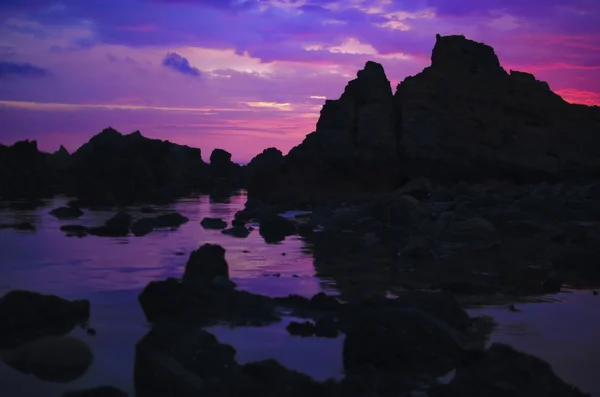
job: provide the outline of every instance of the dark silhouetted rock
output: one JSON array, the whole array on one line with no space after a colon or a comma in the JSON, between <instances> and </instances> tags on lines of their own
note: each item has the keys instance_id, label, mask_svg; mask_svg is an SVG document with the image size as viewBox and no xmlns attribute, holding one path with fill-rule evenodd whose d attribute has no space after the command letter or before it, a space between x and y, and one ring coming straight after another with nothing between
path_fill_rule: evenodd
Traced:
<instances>
[{"instance_id":1,"label":"dark silhouetted rock","mask_svg":"<svg viewBox=\"0 0 600 397\"><path fill-rule=\"evenodd\" d=\"M121 134L111 127L96 135L71 155L69 174L69 193L75 195L88 205L101 204L113 204L141 202L168 201L197 189L209 189L211 184L208 166L202 160L200 150L164 141L146 138L137 131L128 135Z\"/></svg>"},{"instance_id":2,"label":"dark silhouetted rock","mask_svg":"<svg viewBox=\"0 0 600 397\"><path fill-rule=\"evenodd\" d=\"M82 225L64 225L60 227L61 231L65 232L68 237L74 236L79 237L83 237L87 235L88 233L88 228Z\"/></svg>"},{"instance_id":3,"label":"dark silhouetted rock","mask_svg":"<svg viewBox=\"0 0 600 397\"><path fill-rule=\"evenodd\" d=\"M590 177L600 170L600 136L596 133L600 128L600 108L569 104L551 90L547 83L536 80L532 74L514 71L506 72L502 67L492 47L467 39L463 36L437 36L431 57L431 66L415 76L407 78L398 85L395 97L397 114L402 115L402 142L404 157L404 171L408 177L426 176L442 182L466 180L484 181L491 178L512 178L516 180L528 180Z\"/></svg>"},{"instance_id":4,"label":"dark silhouetted rock","mask_svg":"<svg viewBox=\"0 0 600 397\"><path fill-rule=\"evenodd\" d=\"M7 348L14 347L46 335L62 335L68 332L76 325L89 320L90 308L89 301L85 300L69 301L53 295L45 295L34 292L19 290L14 290L5 294L0 300L0 348Z\"/></svg>"},{"instance_id":5,"label":"dark silhouetted rock","mask_svg":"<svg viewBox=\"0 0 600 397\"><path fill-rule=\"evenodd\" d=\"M201 222L202 227L206 229L214 229L218 230L221 229L225 229L227 226L227 222L224 221L220 218L204 218Z\"/></svg>"},{"instance_id":6,"label":"dark silhouetted rock","mask_svg":"<svg viewBox=\"0 0 600 397\"><path fill-rule=\"evenodd\" d=\"M11 199L16 199L20 198L29 199L33 199L41 197L49 196L57 192L60 184L60 171L53 161L52 155L40 152L35 141L26 140L17 142L11 146L0 145L0 198Z\"/></svg>"},{"instance_id":7,"label":"dark silhouetted rock","mask_svg":"<svg viewBox=\"0 0 600 397\"><path fill-rule=\"evenodd\" d=\"M222 230L221 234L230 235L239 238L244 238L248 237L251 231L246 227L244 226L235 226L233 227L228 229Z\"/></svg>"},{"instance_id":8,"label":"dark silhouetted rock","mask_svg":"<svg viewBox=\"0 0 600 397\"><path fill-rule=\"evenodd\" d=\"M78 218L83 215L83 213L79 208L66 206L67 207L59 207L50 211L49 214L54 216L59 219L74 219Z\"/></svg>"},{"instance_id":9,"label":"dark silhouetted rock","mask_svg":"<svg viewBox=\"0 0 600 397\"><path fill-rule=\"evenodd\" d=\"M259 232L266 242L273 243L283 241L288 236L294 235L296 232L296 228L294 222L286 218L276 214L270 214L270 215L261 217L259 225Z\"/></svg>"},{"instance_id":10,"label":"dark silhouetted rock","mask_svg":"<svg viewBox=\"0 0 600 397\"><path fill-rule=\"evenodd\" d=\"M103 237L124 237L129 235L129 231L133 221L133 217L125 212L119 212L105 222L103 226L96 227L92 227L87 229L87 233L93 235Z\"/></svg>"},{"instance_id":11,"label":"dark silhouetted rock","mask_svg":"<svg viewBox=\"0 0 600 397\"><path fill-rule=\"evenodd\" d=\"M495 342L486 352L476 355L471 359L459 366L454 377L450 383L430 391L428 396L435 397L460 397L479 396L502 397L543 397L547 396L566 397L585 397L590 395L583 393L573 386L565 383L555 375L550 365L542 360L518 351L509 346Z\"/></svg>"},{"instance_id":12,"label":"dark silhouetted rock","mask_svg":"<svg viewBox=\"0 0 600 397\"><path fill-rule=\"evenodd\" d=\"M222 277L229 278L228 264L225 259L225 249L219 245L209 244L204 244L198 249L192 252L186 264L183 276L183 282L211 281L218 277Z\"/></svg>"}]
</instances>

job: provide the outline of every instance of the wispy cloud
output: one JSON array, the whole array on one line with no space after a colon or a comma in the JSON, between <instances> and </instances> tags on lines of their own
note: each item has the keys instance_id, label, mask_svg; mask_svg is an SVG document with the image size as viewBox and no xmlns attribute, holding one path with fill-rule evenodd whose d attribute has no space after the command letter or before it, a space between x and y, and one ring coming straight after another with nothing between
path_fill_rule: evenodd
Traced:
<instances>
[{"instance_id":1,"label":"wispy cloud","mask_svg":"<svg viewBox=\"0 0 600 397\"><path fill-rule=\"evenodd\" d=\"M51 73L46 69L42 68L29 63L19 63L4 61L0 61L0 78L4 78L12 76L31 77L41 77L49 75Z\"/></svg>"}]
</instances>

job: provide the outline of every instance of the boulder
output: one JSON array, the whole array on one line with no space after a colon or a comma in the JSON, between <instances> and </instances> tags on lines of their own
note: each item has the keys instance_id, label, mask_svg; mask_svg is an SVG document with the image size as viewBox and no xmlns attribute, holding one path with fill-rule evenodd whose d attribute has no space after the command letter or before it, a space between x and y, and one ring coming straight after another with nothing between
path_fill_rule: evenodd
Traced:
<instances>
[{"instance_id":1,"label":"boulder","mask_svg":"<svg viewBox=\"0 0 600 397\"><path fill-rule=\"evenodd\" d=\"M201 226L206 229L225 229L227 226L227 222L226 222L220 218L212 218L206 217L208 218L204 218L201 222Z\"/></svg>"},{"instance_id":2,"label":"boulder","mask_svg":"<svg viewBox=\"0 0 600 397\"><path fill-rule=\"evenodd\" d=\"M164 228L177 228L190 220L178 213L171 213L163 214L153 217L147 217L136 220L131 226L131 232L137 237L147 235L155 229Z\"/></svg>"},{"instance_id":3,"label":"boulder","mask_svg":"<svg viewBox=\"0 0 600 397\"><path fill-rule=\"evenodd\" d=\"M49 214L54 216L59 219L74 219L78 218L84 214L80 209L76 207L65 206L63 207L59 207L54 209L49 212Z\"/></svg>"},{"instance_id":4,"label":"boulder","mask_svg":"<svg viewBox=\"0 0 600 397\"><path fill-rule=\"evenodd\" d=\"M269 214L271 215L261 217L259 225L259 234L269 243L273 243L283 241L288 236L294 235L296 231L295 223L292 221L286 218L276 214Z\"/></svg>"},{"instance_id":5,"label":"boulder","mask_svg":"<svg viewBox=\"0 0 600 397\"><path fill-rule=\"evenodd\" d=\"M204 244L198 249L192 252L186 264L184 273L182 278L183 282L190 282L192 283L200 281L211 281L218 277L222 277L229 278L228 264L225 259L225 249L219 245L211 244Z\"/></svg>"}]
</instances>

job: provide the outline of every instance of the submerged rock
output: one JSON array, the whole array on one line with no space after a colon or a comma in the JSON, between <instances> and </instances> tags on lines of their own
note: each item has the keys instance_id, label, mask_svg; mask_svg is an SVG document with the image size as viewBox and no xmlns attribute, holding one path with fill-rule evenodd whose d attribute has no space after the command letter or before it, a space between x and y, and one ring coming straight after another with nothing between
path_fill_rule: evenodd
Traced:
<instances>
[{"instance_id":1,"label":"submerged rock","mask_svg":"<svg viewBox=\"0 0 600 397\"><path fill-rule=\"evenodd\" d=\"M153 217L147 217L136 220L131 226L131 232L137 237L147 235L155 229L164 228L176 228L188 222L189 219L176 212L174 213L163 214Z\"/></svg>"}]
</instances>

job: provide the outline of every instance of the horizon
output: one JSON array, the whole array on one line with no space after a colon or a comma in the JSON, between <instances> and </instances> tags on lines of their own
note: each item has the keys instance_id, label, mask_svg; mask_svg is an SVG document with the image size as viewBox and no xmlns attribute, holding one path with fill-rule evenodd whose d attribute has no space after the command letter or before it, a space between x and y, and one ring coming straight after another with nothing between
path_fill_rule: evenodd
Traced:
<instances>
[{"instance_id":1,"label":"horizon","mask_svg":"<svg viewBox=\"0 0 600 397\"><path fill-rule=\"evenodd\" d=\"M600 45L599 6L588 0L542 2L502 0L464 2L459 6L449 0L391 1L265 0L228 2L216 0L139 0L75 1L8 0L0 4L0 112L3 122L0 143L9 145L23 139L37 140L40 150L53 152L63 145L71 153L108 125L125 134L138 130L147 137L200 148L205 162L214 148L228 150L237 164L247 162L267 147L277 147L285 154L314 130L324 99L336 99L369 59L383 65L394 93L397 83L429 66L435 35L463 34L469 39L493 46L504 68L532 73L568 102L600 105Z\"/></svg>"}]
</instances>

